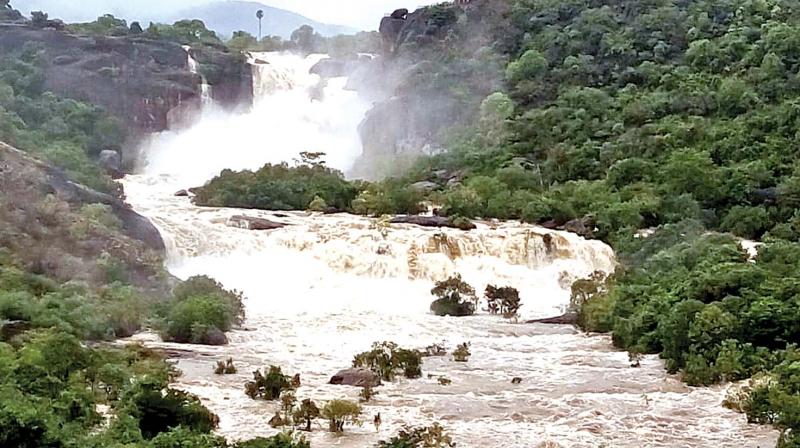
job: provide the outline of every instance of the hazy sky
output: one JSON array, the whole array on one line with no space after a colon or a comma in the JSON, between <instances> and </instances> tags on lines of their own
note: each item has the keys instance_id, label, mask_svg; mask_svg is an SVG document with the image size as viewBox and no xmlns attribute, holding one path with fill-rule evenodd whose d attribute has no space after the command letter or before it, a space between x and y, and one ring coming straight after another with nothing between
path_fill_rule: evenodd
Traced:
<instances>
[{"instance_id":1,"label":"hazy sky","mask_svg":"<svg viewBox=\"0 0 800 448\"><path fill-rule=\"evenodd\" d=\"M25 13L38 9L52 12L52 16L64 18L69 21L86 20L92 19L103 13L112 13L134 21L149 18L159 14L178 11L189 6L206 4L213 0L12 0L11 4ZM421 5L437 3L442 0L255 0L260 3L294 11L321 22L344 25L362 29L376 29L382 16L399 8L406 8L412 10Z\"/></svg>"}]
</instances>

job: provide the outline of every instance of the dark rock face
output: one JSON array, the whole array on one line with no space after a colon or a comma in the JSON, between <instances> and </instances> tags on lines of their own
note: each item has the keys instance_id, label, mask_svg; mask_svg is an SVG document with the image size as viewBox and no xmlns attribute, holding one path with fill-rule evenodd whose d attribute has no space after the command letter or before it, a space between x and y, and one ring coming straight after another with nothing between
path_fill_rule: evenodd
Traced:
<instances>
[{"instance_id":1,"label":"dark rock face","mask_svg":"<svg viewBox=\"0 0 800 448\"><path fill-rule=\"evenodd\" d=\"M273 230L282 228L287 226L287 224L271 221L267 219L241 215L237 215L230 218L227 224L228 226L250 230Z\"/></svg>"},{"instance_id":2,"label":"dark rock face","mask_svg":"<svg viewBox=\"0 0 800 448\"><path fill-rule=\"evenodd\" d=\"M129 129L133 138L149 133L167 130L170 111L188 103L199 103L201 78L189 71L187 52L177 43L150 39L142 35L133 35L117 37L91 37L74 35L53 28L39 29L24 24L0 23L0 53L14 52L27 43L34 43L42 48L48 63L45 74L45 89L66 97L98 105L120 118ZM208 72L208 82L213 85L213 96L221 106L234 107L243 103L252 105L252 72L242 57L221 51L202 50L194 56Z\"/></svg>"},{"instance_id":3,"label":"dark rock face","mask_svg":"<svg viewBox=\"0 0 800 448\"><path fill-rule=\"evenodd\" d=\"M345 385L359 387L376 387L381 385L380 377L375 373L367 369L347 369L339 372L332 377L329 384L336 385Z\"/></svg>"}]
</instances>

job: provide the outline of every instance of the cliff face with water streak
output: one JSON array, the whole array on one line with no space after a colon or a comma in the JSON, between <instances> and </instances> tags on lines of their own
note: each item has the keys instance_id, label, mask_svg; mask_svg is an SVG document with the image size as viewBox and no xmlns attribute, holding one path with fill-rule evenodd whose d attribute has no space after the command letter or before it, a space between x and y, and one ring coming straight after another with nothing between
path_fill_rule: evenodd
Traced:
<instances>
[{"instance_id":1,"label":"cliff face with water streak","mask_svg":"<svg viewBox=\"0 0 800 448\"><path fill-rule=\"evenodd\" d=\"M182 105L199 103L202 82L200 76L189 70L186 51L176 43L139 36L107 37L103 36L91 37L75 35L54 29L37 29L25 24L0 23L0 54L10 53L25 48L39 50L44 66L44 89L65 97L88 102L102 107L121 119L135 138L147 133L167 130L170 111ZM234 107L252 102L252 84L250 68L241 57L222 51L205 48L195 52L195 56L208 74L208 82L214 86L213 94L216 102L225 107Z\"/></svg>"}]
</instances>

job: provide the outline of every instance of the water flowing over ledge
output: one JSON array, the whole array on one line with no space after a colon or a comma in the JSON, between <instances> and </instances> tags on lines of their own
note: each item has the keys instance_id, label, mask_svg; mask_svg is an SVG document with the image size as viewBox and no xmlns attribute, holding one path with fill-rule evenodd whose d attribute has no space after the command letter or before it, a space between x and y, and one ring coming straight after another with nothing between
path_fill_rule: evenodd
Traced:
<instances>
[{"instance_id":1,"label":"water flowing over ledge","mask_svg":"<svg viewBox=\"0 0 800 448\"><path fill-rule=\"evenodd\" d=\"M177 362L184 374L177 386L200 395L211 409L222 417L220 432L235 439L275 433L266 423L279 404L251 401L241 389L251 371L274 363L304 378L297 397L318 399L357 398L358 389L325 384L334 372L349 365L353 356L375 341L390 340L415 348L442 341L451 348L463 341L472 341L473 356L468 364L453 363L449 358L426 358L423 380L402 380L379 388L379 396L366 407L366 420L379 411L385 421L380 433L366 425L337 438L318 430L310 436L315 447L364 447L391 436L401 423L422 424L438 420L448 427L462 447L531 447L548 440L570 447L646 447L772 446L776 434L767 427L747 425L744 417L721 407L726 388L690 388L664 373L662 362L649 356L640 369L630 368L626 353L613 350L607 337L587 336L565 326L511 324L498 317L442 318L428 313L432 281L458 271L480 291L487 282L519 287L523 298L523 318L557 315L567 303L569 281L598 269L608 271L615 265L611 249L599 242L517 223L483 224L475 231L426 229L408 225L382 226L377 220L347 215L329 216L196 207L186 198L174 197L169 176L139 176L125 178L126 193L135 209L150 218L163 233L168 246L170 271L181 278L205 273L248 295L246 330L232 332L228 347L183 346L149 341L151 345L192 352ZM229 227L229 217L243 214L288 223L284 229L263 232ZM239 365L239 374L225 377L212 375L214 361L232 356ZM448 376L454 384L444 387L427 374ZM522 385L510 385L513 377L524 378Z\"/></svg>"},{"instance_id":2,"label":"water flowing over ledge","mask_svg":"<svg viewBox=\"0 0 800 448\"><path fill-rule=\"evenodd\" d=\"M242 388L254 370L275 363L289 373L300 373L304 382L296 397L322 401L338 398L357 399L358 389L326 384L333 373L349 366L355 354L368 349L373 342L389 340L414 349L441 342L449 347L470 340L473 355L468 363L454 363L450 357L425 359L422 379L386 384L365 408L365 421L380 411L384 424L378 433L369 424L334 437L320 428L309 436L314 447L365 447L391 437L402 424L422 425L440 420L461 447L532 448L549 441L564 447L773 447L778 434L766 426L747 425L745 417L722 408L725 387L690 388L667 374L657 357L646 357L638 369L630 367L627 354L613 349L608 337L584 335L569 326L514 324L486 313L467 318L435 317L428 312L432 282L458 272L480 292L489 283L520 289L523 319L559 315L569 300L569 283L598 269L609 273L614 267L614 254L606 244L518 223L480 224L477 230L429 229L346 215L319 215L195 207L188 198L173 196L175 191L202 184L222 169L256 169L268 162L290 161L302 150L326 150L330 166L346 171L361 150L356 128L368 106L344 89L345 79L334 79L324 86L307 70L319 57L254 54L254 90L258 98L252 111L241 115L219 114L211 107L191 129L157 135L146 149L142 173L122 180L130 204L159 228L168 247L168 269L181 279L204 273L246 294L247 328L229 334L230 346L218 347L166 344L149 334L133 338L178 354L177 365L184 373L175 386L198 395L221 419L219 433L236 439L275 434L267 423L279 404L247 399ZM228 226L231 216L243 214L289 224L280 230L254 231ZM214 362L233 356L240 371L237 375L214 376ZM453 384L441 387L436 377L447 376ZM518 386L510 383L515 376L524 379Z\"/></svg>"}]
</instances>

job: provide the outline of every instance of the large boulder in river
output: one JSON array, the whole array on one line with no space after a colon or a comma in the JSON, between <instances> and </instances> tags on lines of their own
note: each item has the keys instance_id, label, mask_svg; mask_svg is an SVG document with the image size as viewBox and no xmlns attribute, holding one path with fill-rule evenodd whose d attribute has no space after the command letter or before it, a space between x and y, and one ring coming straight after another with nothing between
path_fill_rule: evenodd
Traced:
<instances>
[{"instance_id":1,"label":"large boulder in river","mask_svg":"<svg viewBox=\"0 0 800 448\"><path fill-rule=\"evenodd\" d=\"M360 387L375 387L381 385L381 379L377 374L367 369L362 369L355 368L343 370L334 375L329 382L329 384L338 385L344 385Z\"/></svg>"},{"instance_id":2,"label":"large boulder in river","mask_svg":"<svg viewBox=\"0 0 800 448\"><path fill-rule=\"evenodd\" d=\"M242 215L235 215L230 218L227 223L228 226L250 230L273 230L285 227L287 224L272 221L267 219Z\"/></svg>"},{"instance_id":3,"label":"large boulder in river","mask_svg":"<svg viewBox=\"0 0 800 448\"><path fill-rule=\"evenodd\" d=\"M228 339L224 332L216 328L212 328L206 332L202 339L202 343L206 345L217 346L228 345Z\"/></svg>"}]
</instances>

